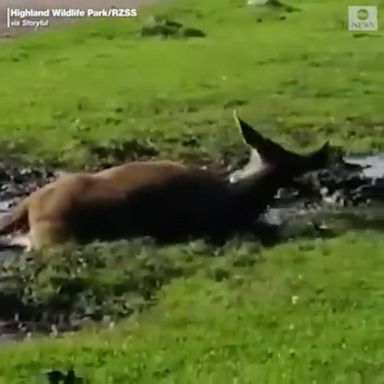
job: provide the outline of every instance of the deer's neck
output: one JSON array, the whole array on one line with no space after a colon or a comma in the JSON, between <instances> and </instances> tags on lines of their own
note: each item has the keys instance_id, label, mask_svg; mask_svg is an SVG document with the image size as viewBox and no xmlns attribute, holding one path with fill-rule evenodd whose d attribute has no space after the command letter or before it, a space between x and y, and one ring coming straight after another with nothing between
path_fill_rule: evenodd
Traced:
<instances>
[{"instance_id":1,"label":"deer's neck","mask_svg":"<svg viewBox=\"0 0 384 384\"><path fill-rule=\"evenodd\" d=\"M232 215L239 220L251 220L264 211L273 200L276 193L283 183L284 177L280 172L272 168L266 168L258 173L258 174L235 183L230 186L231 192L231 203Z\"/></svg>"}]
</instances>

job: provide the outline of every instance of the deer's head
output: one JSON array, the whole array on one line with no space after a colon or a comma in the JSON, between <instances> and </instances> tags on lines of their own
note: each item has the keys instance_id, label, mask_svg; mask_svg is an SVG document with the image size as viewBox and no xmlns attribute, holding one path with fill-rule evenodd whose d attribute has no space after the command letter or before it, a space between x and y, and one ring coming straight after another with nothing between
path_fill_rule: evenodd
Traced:
<instances>
[{"instance_id":1,"label":"deer's head","mask_svg":"<svg viewBox=\"0 0 384 384\"><path fill-rule=\"evenodd\" d=\"M328 167L332 157L331 155L332 151L329 142L324 143L321 147L307 154L300 154L287 150L277 143L263 136L250 125L238 117L236 111L234 111L234 119L246 144L250 147L250 155L248 163L240 170L233 172L230 176L230 182L234 183L247 178L252 177L267 169L274 170L282 180L283 185L285 181L289 181L308 172Z\"/></svg>"}]
</instances>

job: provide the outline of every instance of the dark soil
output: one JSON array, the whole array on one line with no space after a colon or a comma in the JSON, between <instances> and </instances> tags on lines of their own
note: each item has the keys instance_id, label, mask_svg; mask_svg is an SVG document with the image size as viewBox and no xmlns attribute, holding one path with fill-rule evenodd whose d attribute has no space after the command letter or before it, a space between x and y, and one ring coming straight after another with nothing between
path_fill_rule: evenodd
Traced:
<instances>
[{"instance_id":1,"label":"dark soil","mask_svg":"<svg viewBox=\"0 0 384 384\"><path fill-rule=\"evenodd\" d=\"M71 247L44 254L31 254L28 258L24 256L3 257L0 263L0 334L4 338L22 338L30 334L55 333L77 329L89 321L106 322L128 316L135 311L139 311L152 303L159 288L175 277L188 275L206 263L207 255L213 255L221 251L203 243L180 245L176 248L154 246L149 239L113 244L97 244L82 248ZM374 201L384 203L384 178L374 178L364 175L364 168L343 161L331 169L312 173L294 182L291 187L280 191L272 208L283 214L287 208L292 210L291 218L297 216L298 210L322 205L325 201L339 207L368 205ZM56 165L39 164L27 165L11 157L0 159L0 201L5 201L1 208L5 210L16 201L54 178ZM100 169L127 161L157 157L158 153L156 146L148 142L129 141L124 143L109 142L105 144L87 143L93 169ZM246 157L235 148L227 148L214 163L206 156L191 155L199 151L186 152L196 164L228 174L246 161ZM293 236L306 236L315 237L328 235L327 229L315 218L309 228L297 230ZM278 238L273 238L272 245L279 241L285 241L293 235L278 231ZM350 219L345 211L343 219L357 225L356 217ZM377 228L384 229L384 219L376 219ZM197 144L190 138L186 138L186 148ZM264 233L270 237L271 231L270 226ZM361 215L361 225L366 225ZM262 225L259 236L263 236Z\"/></svg>"}]
</instances>

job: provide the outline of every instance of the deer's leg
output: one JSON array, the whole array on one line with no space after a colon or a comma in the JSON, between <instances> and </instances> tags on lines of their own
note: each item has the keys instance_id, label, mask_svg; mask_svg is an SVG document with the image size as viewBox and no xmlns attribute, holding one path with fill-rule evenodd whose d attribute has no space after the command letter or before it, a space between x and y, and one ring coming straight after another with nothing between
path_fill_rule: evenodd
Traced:
<instances>
[{"instance_id":1,"label":"deer's leg","mask_svg":"<svg viewBox=\"0 0 384 384\"><path fill-rule=\"evenodd\" d=\"M24 235L19 235L13 236L8 240L1 245L8 247L8 246L13 247L18 247L22 248L26 251L29 252L31 249L31 241L28 234L22 234Z\"/></svg>"},{"instance_id":2,"label":"deer's leg","mask_svg":"<svg viewBox=\"0 0 384 384\"><path fill-rule=\"evenodd\" d=\"M66 224L66 223L58 220L54 221L46 220L42 220L35 222L31 223L30 236L32 248L36 250L51 246L60 245L70 240L70 230Z\"/></svg>"}]
</instances>

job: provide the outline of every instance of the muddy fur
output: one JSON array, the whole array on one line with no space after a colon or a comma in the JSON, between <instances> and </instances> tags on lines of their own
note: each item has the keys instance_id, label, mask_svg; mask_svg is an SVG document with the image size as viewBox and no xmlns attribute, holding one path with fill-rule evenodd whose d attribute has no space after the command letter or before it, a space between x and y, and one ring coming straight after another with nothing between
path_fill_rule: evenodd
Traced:
<instances>
[{"instance_id":1,"label":"muddy fur","mask_svg":"<svg viewBox=\"0 0 384 384\"><path fill-rule=\"evenodd\" d=\"M202 237L219 241L237 232L249 230L256 217L271 203L278 189L304 173L328 166L328 144L310 154L300 155L286 150L279 145L264 137L235 115L236 121L245 141L253 150L258 152L263 165L256 168L254 173L248 171L245 175L238 175L238 181L232 182L226 178L209 171L169 161L138 161L125 164L94 173L63 173L55 180L32 193L18 205L0 228L1 235L15 231L28 232L30 248L39 249L71 241L85 243L97 240L103 241L134 237L150 236L161 242L181 241L193 237Z\"/></svg>"}]
</instances>

